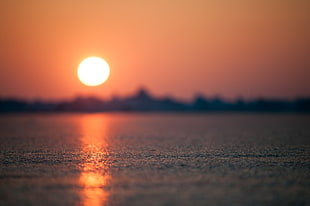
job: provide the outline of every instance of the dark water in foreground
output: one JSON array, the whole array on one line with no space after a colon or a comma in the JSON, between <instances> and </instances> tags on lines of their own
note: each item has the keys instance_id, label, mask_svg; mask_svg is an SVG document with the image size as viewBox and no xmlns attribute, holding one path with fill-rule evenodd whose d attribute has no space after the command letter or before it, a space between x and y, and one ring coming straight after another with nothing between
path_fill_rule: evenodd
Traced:
<instances>
[{"instance_id":1,"label":"dark water in foreground","mask_svg":"<svg viewBox=\"0 0 310 206\"><path fill-rule=\"evenodd\" d=\"M310 115L226 114L69 114L40 115L14 115L0 116L0 205L149 205L289 205L310 205Z\"/></svg>"}]
</instances>

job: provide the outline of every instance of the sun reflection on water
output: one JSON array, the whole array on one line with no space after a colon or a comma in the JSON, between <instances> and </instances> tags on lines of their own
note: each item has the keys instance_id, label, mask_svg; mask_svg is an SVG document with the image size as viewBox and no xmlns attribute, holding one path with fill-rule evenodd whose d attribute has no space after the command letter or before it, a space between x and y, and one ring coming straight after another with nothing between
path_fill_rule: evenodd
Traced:
<instances>
[{"instance_id":1,"label":"sun reflection on water","mask_svg":"<svg viewBox=\"0 0 310 206\"><path fill-rule=\"evenodd\" d=\"M80 126L82 135L80 141L81 141L83 162L80 166L82 171L79 180L79 184L81 185L82 189L80 197L82 205L101 206L106 204L108 200L109 193L107 189L108 184L111 177L109 174L108 155L108 145L106 141L107 133L107 123L105 117L101 114L90 114L81 117L81 124Z\"/></svg>"}]
</instances>

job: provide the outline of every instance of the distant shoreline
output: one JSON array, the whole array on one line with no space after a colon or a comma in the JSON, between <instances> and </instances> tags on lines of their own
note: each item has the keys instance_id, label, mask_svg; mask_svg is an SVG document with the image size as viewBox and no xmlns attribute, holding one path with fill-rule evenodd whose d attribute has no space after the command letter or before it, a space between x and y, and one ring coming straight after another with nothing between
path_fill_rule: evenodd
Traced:
<instances>
[{"instance_id":1,"label":"distant shoreline","mask_svg":"<svg viewBox=\"0 0 310 206\"><path fill-rule=\"evenodd\" d=\"M41 101L29 102L25 100L13 99L0 99L0 114L7 113L86 113L109 112L124 112L128 113L133 112L160 112L205 113L228 113L232 112L245 113L310 113L310 98L301 98L293 100L273 100L260 98L255 100L247 100L239 99L233 102L226 101L218 97L214 98L207 98L203 96L196 96L192 102L188 103L176 100L173 97L159 98L151 96L146 90L142 89L135 94L131 96L123 98L113 98L109 100L104 100L94 97L79 97L69 101L61 101L55 102Z\"/></svg>"}]
</instances>

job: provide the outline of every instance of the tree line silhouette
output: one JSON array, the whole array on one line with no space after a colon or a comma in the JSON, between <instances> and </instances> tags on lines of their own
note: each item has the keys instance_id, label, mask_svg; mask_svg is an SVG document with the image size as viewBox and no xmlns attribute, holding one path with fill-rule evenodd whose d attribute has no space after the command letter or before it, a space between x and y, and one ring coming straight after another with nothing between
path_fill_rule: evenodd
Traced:
<instances>
[{"instance_id":1,"label":"tree line silhouette","mask_svg":"<svg viewBox=\"0 0 310 206\"><path fill-rule=\"evenodd\" d=\"M124 98L114 97L109 100L104 100L94 97L78 97L70 101L65 101L51 102L41 101L29 102L24 100L12 99L0 99L0 113L35 112L111 112L115 111L150 112L220 112L224 111L241 112L299 112L306 113L310 112L310 98L301 98L290 101L291 100L274 100L261 98L254 100L250 100L246 101L241 98L233 102L226 101L219 97L211 98L207 98L202 95L197 95L194 100L188 103L176 100L172 97L157 98L151 95L144 89L140 89L138 92L131 96L125 97Z\"/></svg>"}]
</instances>

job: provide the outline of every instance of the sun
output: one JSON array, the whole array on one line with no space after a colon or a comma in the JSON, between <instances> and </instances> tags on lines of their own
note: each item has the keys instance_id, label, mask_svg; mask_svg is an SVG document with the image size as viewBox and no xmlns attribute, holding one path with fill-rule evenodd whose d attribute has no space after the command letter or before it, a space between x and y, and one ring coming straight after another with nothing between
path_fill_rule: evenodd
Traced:
<instances>
[{"instance_id":1,"label":"sun","mask_svg":"<svg viewBox=\"0 0 310 206\"><path fill-rule=\"evenodd\" d=\"M78 77L81 82L85 85L90 86L97 86L103 84L108 78L110 74L110 70L109 66L107 62L101 58L97 57L89 57L85 59L79 64L79 66L77 72Z\"/></svg>"}]
</instances>

